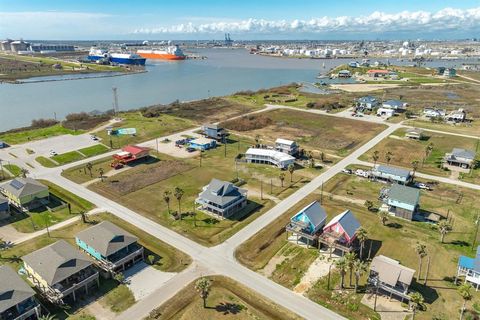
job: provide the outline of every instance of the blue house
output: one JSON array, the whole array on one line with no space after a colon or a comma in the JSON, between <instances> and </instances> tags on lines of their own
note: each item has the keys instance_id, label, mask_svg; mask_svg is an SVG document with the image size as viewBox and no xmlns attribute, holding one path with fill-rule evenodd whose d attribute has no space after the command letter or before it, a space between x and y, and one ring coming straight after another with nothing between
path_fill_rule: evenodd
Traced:
<instances>
[{"instance_id":1,"label":"blue house","mask_svg":"<svg viewBox=\"0 0 480 320\"><path fill-rule=\"evenodd\" d=\"M403 218L409 220L413 220L413 215L417 212L419 207L420 191L419 189L406 186L398 184L393 184L389 189L385 189L381 191L381 197L385 203L388 207L389 213L397 217Z\"/></svg>"},{"instance_id":2,"label":"blue house","mask_svg":"<svg viewBox=\"0 0 480 320\"><path fill-rule=\"evenodd\" d=\"M372 110L378 106L379 106L380 102L379 100L372 96L366 96L359 98L356 105L357 107L357 109L361 109Z\"/></svg>"},{"instance_id":3,"label":"blue house","mask_svg":"<svg viewBox=\"0 0 480 320\"><path fill-rule=\"evenodd\" d=\"M318 239L318 236L325 224L327 216L325 211L318 201L314 201L305 207L292 217L289 224L286 227L287 235L290 231L296 238L297 243L302 240L307 243L307 246L314 242Z\"/></svg>"},{"instance_id":4,"label":"blue house","mask_svg":"<svg viewBox=\"0 0 480 320\"><path fill-rule=\"evenodd\" d=\"M143 260L143 247L138 244L138 238L112 223L108 221L104 221L96 225L80 232L76 236L76 243L80 249L84 251L95 259L96 263L104 270L112 273L125 270L137 262Z\"/></svg>"},{"instance_id":5,"label":"blue house","mask_svg":"<svg viewBox=\"0 0 480 320\"><path fill-rule=\"evenodd\" d=\"M203 151L211 149L216 147L216 142L215 140L202 137L193 140L189 142L189 147L194 149Z\"/></svg>"},{"instance_id":6,"label":"blue house","mask_svg":"<svg viewBox=\"0 0 480 320\"><path fill-rule=\"evenodd\" d=\"M455 284L459 277L465 277L465 282L469 282L473 284L478 292L480 284L480 246L478 246L475 258L464 256L460 256L459 259L457 269L457 274L455 278Z\"/></svg>"},{"instance_id":7,"label":"blue house","mask_svg":"<svg viewBox=\"0 0 480 320\"><path fill-rule=\"evenodd\" d=\"M8 146L5 142L0 140L0 149L5 148Z\"/></svg>"},{"instance_id":8,"label":"blue house","mask_svg":"<svg viewBox=\"0 0 480 320\"><path fill-rule=\"evenodd\" d=\"M412 181L412 176L410 171L408 170L396 167L381 165L379 165L372 169L370 176L373 180L378 180L391 183L397 183L405 185Z\"/></svg>"}]
</instances>

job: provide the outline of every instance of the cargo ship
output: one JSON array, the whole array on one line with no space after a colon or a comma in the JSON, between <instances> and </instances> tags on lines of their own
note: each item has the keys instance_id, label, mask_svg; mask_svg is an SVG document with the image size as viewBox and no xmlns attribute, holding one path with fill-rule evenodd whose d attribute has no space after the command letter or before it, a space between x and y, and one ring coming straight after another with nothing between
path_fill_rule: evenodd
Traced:
<instances>
[{"instance_id":1,"label":"cargo ship","mask_svg":"<svg viewBox=\"0 0 480 320\"><path fill-rule=\"evenodd\" d=\"M170 46L168 47L164 50L155 49L149 50L137 50L137 54L144 58L150 59L173 60L182 60L186 59L186 55L183 52L179 47L180 46L176 45L174 46Z\"/></svg>"},{"instance_id":2,"label":"cargo ship","mask_svg":"<svg viewBox=\"0 0 480 320\"><path fill-rule=\"evenodd\" d=\"M105 49L100 49L93 47L89 50L88 60L95 61L103 59L107 60L111 62L119 64L134 65L145 65L146 59L134 53L128 53L110 52Z\"/></svg>"}]
</instances>

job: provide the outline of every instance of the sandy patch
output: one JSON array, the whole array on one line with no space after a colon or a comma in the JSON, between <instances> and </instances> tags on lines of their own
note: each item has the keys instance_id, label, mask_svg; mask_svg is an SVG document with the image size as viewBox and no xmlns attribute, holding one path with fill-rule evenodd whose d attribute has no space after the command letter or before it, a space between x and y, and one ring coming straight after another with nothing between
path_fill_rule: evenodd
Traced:
<instances>
[{"instance_id":1,"label":"sandy patch","mask_svg":"<svg viewBox=\"0 0 480 320\"><path fill-rule=\"evenodd\" d=\"M407 315L412 313L401 306L401 302L394 299L390 300L387 296L379 295L377 297L377 306L376 310L380 315L382 320L404 320ZM365 305L373 309L374 305L375 295L373 294L365 294L362 299L361 302Z\"/></svg>"},{"instance_id":2,"label":"sandy patch","mask_svg":"<svg viewBox=\"0 0 480 320\"><path fill-rule=\"evenodd\" d=\"M333 89L341 90L349 92L366 92L379 90L393 88L398 87L402 84L334 84L336 85L331 85L329 86Z\"/></svg>"},{"instance_id":3,"label":"sandy patch","mask_svg":"<svg viewBox=\"0 0 480 320\"><path fill-rule=\"evenodd\" d=\"M327 260L324 256L320 256L311 264L301 280L297 286L293 290L294 292L302 294L308 290L311 286L321 278L328 275L329 269L332 262Z\"/></svg>"}]
</instances>

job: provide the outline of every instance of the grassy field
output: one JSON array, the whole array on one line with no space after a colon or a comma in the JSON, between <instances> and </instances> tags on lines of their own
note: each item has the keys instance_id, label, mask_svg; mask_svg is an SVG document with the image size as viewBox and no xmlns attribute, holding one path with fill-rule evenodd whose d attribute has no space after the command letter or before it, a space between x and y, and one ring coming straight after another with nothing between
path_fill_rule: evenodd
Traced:
<instances>
[{"instance_id":1,"label":"grassy field","mask_svg":"<svg viewBox=\"0 0 480 320\"><path fill-rule=\"evenodd\" d=\"M185 288L153 312L147 320L159 319L164 320L210 319L208 320L231 319L245 320L250 319L271 319L279 320L294 319L296 320L301 318L257 293L253 292L242 285L228 278L219 276L208 277L212 282L211 292L207 300L207 308L203 308L203 304L202 300L194 287L196 283L191 283Z\"/></svg>"},{"instance_id":2,"label":"grassy field","mask_svg":"<svg viewBox=\"0 0 480 320\"><path fill-rule=\"evenodd\" d=\"M119 218L109 213L101 213L96 215L88 217L88 223L82 223L80 220L60 229L50 231L50 236L44 234L33 239L14 246L2 252L2 257L0 260L0 265L5 264L9 265L16 270L20 268L21 264L20 258L25 255L55 242L61 239L65 240L76 247L74 236L79 232L101 221L109 221L119 226L139 238L139 243L144 246L146 255L155 255L155 264L152 266L164 272L179 272L188 266L191 262L190 257L167 244ZM125 310L135 302L134 298L130 290L124 285L118 286L113 280L102 280L100 289L97 293L100 299L99 302L113 311L118 312ZM81 310L72 314L72 319L90 319L88 313ZM57 318L62 319L67 317L65 312L57 310ZM73 312L71 309L66 312Z\"/></svg>"},{"instance_id":3,"label":"grassy field","mask_svg":"<svg viewBox=\"0 0 480 320\"><path fill-rule=\"evenodd\" d=\"M470 247L474 237L475 227L473 223L477 214L474 204L480 192L446 185L437 185L432 192L422 192L421 205L423 209L444 214L448 212L453 219L454 230L446 236L444 245L440 241L440 235L435 226L425 223L411 222L391 217L384 227L378 217L363 206L364 200L376 201L378 191L384 184L371 182L351 176L340 174L324 185L323 205L328 215L327 221L347 208L351 210L367 231L372 244L371 255L383 254L400 261L403 264L418 271L418 257L414 249L417 242L425 243L431 262L427 285L423 285L423 280L413 283L412 290L423 293L427 304L427 310L419 314L418 319L431 319L433 315L444 313L447 319L459 317L457 311L461 304L461 298L456 292L452 279L455 275L457 261L459 254L474 255ZM293 208L273 222L268 228L262 230L242 245L236 253L237 259L248 267L257 270L263 268L274 255L287 244L284 227L294 213L313 200L320 200L320 189L308 196ZM336 310L348 312L347 308L334 303L330 296L331 292L326 291L320 280L307 294L311 299ZM422 280L424 276L426 260L424 260ZM480 297L475 293L475 300ZM399 243L403 247L399 251ZM348 203L346 198L352 199ZM366 248L371 247L367 243Z\"/></svg>"},{"instance_id":4,"label":"grassy field","mask_svg":"<svg viewBox=\"0 0 480 320\"><path fill-rule=\"evenodd\" d=\"M475 136L476 134L478 137L478 132L480 132L480 121L477 120L470 123L451 124L443 123L436 123L420 119L411 119L404 122L405 125L413 126L426 129L436 130L455 133Z\"/></svg>"},{"instance_id":5,"label":"grassy field","mask_svg":"<svg viewBox=\"0 0 480 320\"><path fill-rule=\"evenodd\" d=\"M63 171L62 174L65 177L75 182L80 184L89 181L98 177L98 173L101 168L105 173L112 169L110 165L112 162L112 157L106 157L90 162L92 165L92 176L87 169L87 164L76 166Z\"/></svg>"},{"instance_id":6,"label":"grassy field","mask_svg":"<svg viewBox=\"0 0 480 320\"><path fill-rule=\"evenodd\" d=\"M14 176L17 177L17 176L21 175L21 168L19 166L12 164L6 164L2 166Z\"/></svg>"},{"instance_id":7,"label":"grassy field","mask_svg":"<svg viewBox=\"0 0 480 320\"><path fill-rule=\"evenodd\" d=\"M469 138L462 137L426 131L423 133L429 137L427 140L419 141L410 140L404 137L405 129L399 129L390 136L383 140L373 148L359 158L362 160L373 162L372 156L375 151L379 152L378 163L386 163L385 154L390 151L393 155L389 164L408 168L412 169L412 161L419 160L420 164L417 171L430 174L447 176L451 173L439 167L446 152L451 152L453 148L462 148L474 151L477 149L477 140ZM433 150L426 158L426 149L429 144L433 144Z\"/></svg>"},{"instance_id":8,"label":"grassy field","mask_svg":"<svg viewBox=\"0 0 480 320\"><path fill-rule=\"evenodd\" d=\"M64 128L61 124L57 124L52 126L44 128L33 129L16 132L12 132L0 133L0 140L4 141L10 145L19 144L31 141L38 140L60 135L68 134L77 135L83 133L83 131L79 130L76 131Z\"/></svg>"},{"instance_id":9,"label":"grassy field","mask_svg":"<svg viewBox=\"0 0 480 320\"><path fill-rule=\"evenodd\" d=\"M225 151L224 146L202 153L202 167L198 156L191 159L179 160L164 155L160 155L160 161L154 161L147 165L140 165L108 178L103 182L96 182L88 187L93 190L126 206L204 245L214 245L223 241L241 228L261 215L277 201L287 196L309 181L315 175L319 173L320 169L303 168L298 167L293 176L293 182L290 182L290 174L286 172L283 188L279 177L281 170L270 166L239 163L235 166L234 159L238 153L244 152L251 145L243 140L240 144L232 135L227 146L227 157L223 156ZM237 171L239 178L246 182L240 187L248 189L249 195L249 202L247 207L230 219L218 220L196 209L196 217L192 216L193 204L202 187L208 184L212 178L216 178L228 181L234 181L237 177ZM172 191L170 205L171 213L178 212L178 203L173 194L175 187L179 187L185 191L181 201L181 210L184 216L182 220L177 220L168 212L168 208L163 198L164 191ZM63 172L65 176L77 182L84 181L90 178L89 172L79 167ZM99 162L97 167L105 166L106 162ZM264 199L260 199L263 185Z\"/></svg>"},{"instance_id":10,"label":"grassy field","mask_svg":"<svg viewBox=\"0 0 480 320\"><path fill-rule=\"evenodd\" d=\"M58 166L57 163L54 162L49 158L43 156L39 156L35 158L35 161L39 163L41 165L48 168L52 168Z\"/></svg>"},{"instance_id":11,"label":"grassy field","mask_svg":"<svg viewBox=\"0 0 480 320\"><path fill-rule=\"evenodd\" d=\"M273 143L278 137L295 140L302 147L311 150L319 151L341 157L345 156L383 130L386 126L379 124L374 124L366 122L308 113L300 111L288 110L276 110L259 114L248 116L238 120L228 121L224 123L225 127L247 134L253 138L258 134L260 137L260 143Z\"/></svg>"},{"instance_id":12,"label":"grassy field","mask_svg":"<svg viewBox=\"0 0 480 320\"><path fill-rule=\"evenodd\" d=\"M111 150L109 148L102 144L93 145L93 146L56 155L49 158L42 156L36 157L36 161L42 165L42 166L50 168L63 165L81 160L86 158L91 157L105 153Z\"/></svg>"},{"instance_id":13,"label":"grassy field","mask_svg":"<svg viewBox=\"0 0 480 320\"><path fill-rule=\"evenodd\" d=\"M101 139L103 144L110 146L110 137L111 139L113 148L120 148L128 144L132 144L153 139L158 137L167 135L193 127L194 123L190 120L164 114L158 117L151 118L143 117L140 112L130 112L128 113L122 113L118 116L124 120L113 125L114 128L136 128L137 132L135 136L128 135L122 136L109 136L105 130L98 131L96 134Z\"/></svg>"},{"instance_id":14,"label":"grassy field","mask_svg":"<svg viewBox=\"0 0 480 320\"><path fill-rule=\"evenodd\" d=\"M32 210L28 215L24 213L20 213L13 215L10 219L11 225L20 232L29 233L37 231L53 225L77 215L81 212L86 212L94 208L94 205L87 201L50 182L43 180L38 180L49 187L51 200L50 205L55 207L61 205L60 201L71 204L71 214L67 207L61 209L56 211L50 212L44 207Z\"/></svg>"},{"instance_id":15,"label":"grassy field","mask_svg":"<svg viewBox=\"0 0 480 320\"><path fill-rule=\"evenodd\" d=\"M80 149L78 151L86 157L90 157L102 154L108 152L110 149L104 145L102 144L97 144L92 146Z\"/></svg>"}]
</instances>

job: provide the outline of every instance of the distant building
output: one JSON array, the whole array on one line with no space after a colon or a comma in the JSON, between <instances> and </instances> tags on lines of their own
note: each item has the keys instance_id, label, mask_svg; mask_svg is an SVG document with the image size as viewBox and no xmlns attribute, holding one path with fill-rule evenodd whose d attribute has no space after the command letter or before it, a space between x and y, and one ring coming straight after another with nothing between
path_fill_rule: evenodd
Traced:
<instances>
[{"instance_id":1,"label":"distant building","mask_svg":"<svg viewBox=\"0 0 480 320\"><path fill-rule=\"evenodd\" d=\"M123 271L134 265L136 263L143 260L144 248L138 244L138 238L114 224L108 221L102 222L78 233L75 238L77 246L96 260L98 265L105 271L113 273Z\"/></svg>"},{"instance_id":2,"label":"distant building","mask_svg":"<svg viewBox=\"0 0 480 320\"><path fill-rule=\"evenodd\" d=\"M387 109L391 109L397 111L401 111L405 110L408 104L402 101L398 100L387 100L382 103L382 108Z\"/></svg>"},{"instance_id":3,"label":"distant building","mask_svg":"<svg viewBox=\"0 0 480 320\"><path fill-rule=\"evenodd\" d=\"M380 108L377 109L377 116L382 116L388 118L389 118L395 115L396 111L393 109L380 107Z\"/></svg>"},{"instance_id":4,"label":"distant building","mask_svg":"<svg viewBox=\"0 0 480 320\"><path fill-rule=\"evenodd\" d=\"M0 266L0 319L5 320L35 320L41 318L41 307L34 297L35 293L30 286L26 284L20 276L12 269L6 265Z\"/></svg>"},{"instance_id":5,"label":"distant building","mask_svg":"<svg viewBox=\"0 0 480 320\"><path fill-rule=\"evenodd\" d=\"M381 69L377 69L379 70L369 70L367 71L367 75L370 77L376 78L381 77L387 77L390 73L390 71Z\"/></svg>"},{"instance_id":6,"label":"distant building","mask_svg":"<svg viewBox=\"0 0 480 320\"><path fill-rule=\"evenodd\" d=\"M18 177L2 185L0 188L4 196L8 198L9 202L17 207L30 210L40 207L49 203L49 188L38 181L31 178L24 178Z\"/></svg>"},{"instance_id":7,"label":"distant building","mask_svg":"<svg viewBox=\"0 0 480 320\"><path fill-rule=\"evenodd\" d=\"M48 246L33 252L22 257L24 269L30 282L37 287L44 297L54 304L62 305L71 301L75 302L80 295L88 295L92 287L99 286L99 273L94 267L90 258L73 247L64 240L60 240Z\"/></svg>"},{"instance_id":8,"label":"distant building","mask_svg":"<svg viewBox=\"0 0 480 320\"><path fill-rule=\"evenodd\" d=\"M472 284L476 289L478 291L480 284L480 247L478 245L475 258L468 257L463 255L459 257L456 276L455 283L459 277L465 277L464 281Z\"/></svg>"},{"instance_id":9,"label":"distant building","mask_svg":"<svg viewBox=\"0 0 480 320\"><path fill-rule=\"evenodd\" d=\"M352 68L356 68L360 66L359 62L355 61L351 61L353 62L349 62L348 66Z\"/></svg>"},{"instance_id":10,"label":"distant building","mask_svg":"<svg viewBox=\"0 0 480 320\"><path fill-rule=\"evenodd\" d=\"M420 140L424 139L424 134L422 129L416 128L409 128L406 130L405 137L415 140Z\"/></svg>"},{"instance_id":11,"label":"distant building","mask_svg":"<svg viewBox=\"0 0 480 320\"><path fill-rule=\"evenodd\" d=\"M325 225L327 217L325 210L318 201L314 201L305 207L296 214L291 218L289 223L286 227L286 231L291 233L297 237L297 241L307 242L307 245L314 244L317 240L319 235L322 231L322 229Z\"/></svg>"},{"instance_id":12,"label":"distant building","mask_svg":"<svg viewBox=\"0 0 480 320\"><path fill-rule=\"evenodd\" d=\"M189 147L194 149L203 151L211 149L216 147L216 140L215 140L202 137L192 140L189 144Z\"/></svg>"},{"instance_id":13,"label":"distant building","mask_svg":"<svg viewBox=\"0 0 480 320\"><path fill-rule=\"evenodd\" d=\"M276 166L280 168L287 168L291 164L295 164L295 158L288 154L274 150L270 149L249 148L245 154L246 161L250 163L255 163L270 164Z\"/></svg>"},{"instance_id":14,"label":"distant building","mask_svg":"<svg viewBox=\"0 0 480 320\"><path fill-rule=\"evenodd\" d=\"M475 152L470 150L467 150L459 148L454 148L450 153L446 153L444 159L444 163L445 163L451 166L458 167L464 169L469 169L474 166L475 160Z\"/></svg>"},{"instance_id":15,"label":"distant building","mask_svg":"<svg viewBox=\"0 0 480 320\"><path fill-rule=\"evenodd\" d=\"M342 254L353 251L357 249L355 243L357 232L361 225L350 210L346 210L332 219L323 229L323 233L319 237L319 242L330 248L330 250L338 250L342 252Z\"/></svg>"},{"instance_id":16,"label":"distant building","mask_svg":"<svg viewBox=\"0 0 480 320\"><path fill-rule=\"evenodd\" d=\"M466 120L466 116L467 114L465 110L461 108L460 109L452 111L445 117L447 121L458 122L463 122Z\"/></svg>"},{"instance_id":17,"label":"distant building","mask_svg":"<svg viewBox=\"0 0 480 320\"><path fill-rule=\"evenodd\" d=\"M376 180L380 180L386 182L404 184L409 184L412 180L412 176L410 171L408 170L396 167L383 165L378 165L371 170L370 177Z\"/></svg>"},{"instance_id":18,"label":"distant building","mask_svg":"<svg viewBox=\"0 0 480 320\"><path fill-rule=\"evenodd\" d=\"M31 44L30 47L32 51L41 53L45 51L50 52L71 52L75 51L75 47L73 45L61 44Z\"/></svg>"},{"instance_id":19,"label":"distant building","mask_svg":"<svg viewBox=\"0 0 480 320\"><path fill-rule=\"evenodd\" d=\"M413 220L413 216L417 213L419 207L420 191L419 189L406 186L398 184L394 184L387 188L382 190L380 196L384 203L387 204L389 213L397 217L403 218L409 220Z\"/></svg>"},{"instance_id":20,"label":"distant building","mask_svg":"<svg viewBox=\"0 0 480 320\"><path fill-rule=\"evenodd\" d=\"M357 108L365 109L369 110L373 110L375 108L380 105L380 101L376 98L372 96L366 96L359 98L356 103Z\"/></svg>"},{"instance_id":21,"label":"distant building","mask_svg":"<svg viewBox=\"0 0 480 320\"><path fill-rule=\"evenodd\" d=\"M382 255L374 257L370 265L370 271L368 281L370 285L386 292L391 296L394 295L400 298L403 303L403 299L410 300L409 293L409 288L412 282L415 270L403 266L397 261Z\"/></svg>"},{"instance_id":22,"label":"distant building","mask_svg":"<svg viewBox=\"0 0 480 320\"><path fill-rule=\"evenodd\" d=\"M145 158L149 156L149 153L150 149L148 148L138 146L134 145L129 145L125 147L121 151L117 153L112 156L115 160L124 164L128 164L128 163L137 161Z\"/></svg>"},{"instance_id":23,"label":"distant building","mask_svg":"<svg viewBox=\"0 0 480 320\"><path fill-rule=\"evenodd\" d=\"M19 41L14 41L10 43L10 47L12 52L18 53L22 51L27 51L29 48L30 43L25 42L22 40L17 40Z\"/></svg>"},{"instance_id":24,"label":"distant building","mask_svg":"<svg viewBox=\"0 0 480 320\"><path fill-rule=\"evenodd\" d=\"M423 113L425 117L430 118L444 118L446 115L446 111L445 109L431 108L424 108Z\"/></svg>"},{"instance_id":25,"label":"distant building","mask_svg":"<svg viewBox=\"0 0 480 320\"><path fill-rule=\"evenodd\" d=\"M285 139L278 138L275 142L275 149L278 151L291 155L293 155L297 154L298 150L298 146L295 141Z\"/></svg>"},{"instance_id":26,"label":"distant building","mask_svg":"<svg viewBox=\"0 0 480 320\"><path fill-rule=\"evenodd\" d=\"M341 78L350 78L351 76L351 72L348 70L340 70L338 73L338 77Z\"/></svg>"},{"instance_id":27,"label":"distant building","mask_svg":"<svg viewBox=\"0 0 480 320\"><path fill-rule=\"evenodd\" d=\"M225 129L221 126L217 124L206 124L202 126L202 128L203 134L208 138L216 139L217 140L221 140L228 135Z\"/></svg>"},{"instance_id":28,"label":"distant building","mask_svg":"<svg viewBox=\"0 0 480 320\"><path fill-rule=\"evenodd\" d=\"M216 179L212 179L208 185L204 187L195 202L201 206L201 208L218 215L223 218L228 218L243 208L247 205L247 190L236 187L232 183L223 181Z\"/></svg>"}]
</instances>

